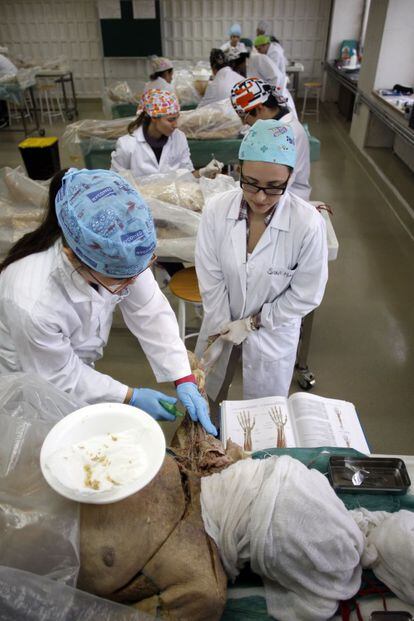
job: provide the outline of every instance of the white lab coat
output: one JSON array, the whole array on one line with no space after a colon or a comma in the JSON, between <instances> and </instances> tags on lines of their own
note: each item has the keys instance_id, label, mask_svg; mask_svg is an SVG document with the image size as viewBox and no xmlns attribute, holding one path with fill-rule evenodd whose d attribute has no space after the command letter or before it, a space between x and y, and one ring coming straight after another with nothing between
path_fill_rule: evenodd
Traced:
<instances>
[{"instance_id":1,"label":"white lab coat","mask_svg":"<svg viewBox=\"0 0 414 621\"><path fill-rule=\"evenodd\" d=\"M296 149L296 164L290 180L289 191L306 201L310 200L311 188L309 179L310 177L310 150L308 137L303 126L291 111L281 118L279 122L290 125L294 134Z\"/></svg>"},{"instance_id":2,"label":"white lab coat","mask_svg":"<svg viewBox=\"0 0 414 621\"><path fill-rule=\"evenodd\" d=\"M286 74L280 71L280 70L274 61L268 56L264 54L254 53L247 59L246 68L247 77L257 77L272 85L277 87L281 95L287 99L287 104L297 119L297 113L294 101L290 93L287 88L287 81Z\"/></svg>"},{"instance_id":3,"label":"white lab coat","mask_svg":"<svg viewBox=\"0 0 414 621\"><path fill-rule=\"evenodd\" d=\"M213 80L209 81L207 88L203 97L198 105L198 108L226 99L229 99L233 86L242 80L242 76L234 71L229 67L224 67L217 72Z\"/></svg>"},{"instance_id":4,"label":"white lab coat","mask_svg":"<svg viewBox=\"0 0 414 621\"><path fill-rule=\"evenodd\" d=\"M167 141L163 149L159 163L149 143L147 143L141 126L130 135L128 134L121 137L117 140L116 149L111 155L111 170L118 172L125 170L131 170L132 174L136 177L158 173L165 173L177 170L181 167L193 172L194 168L191 160L189 146L185 135L180 129L175 129Z\"/></svg>"},{"instance_id":5,"label":"white lab coat","mask_svg":"<svg viewBox=\"0 0 414 621\"><path fill-rule=\"evenodd\" d=\"M185 347L179 336L176 318L168 302L156 283L150 269L143 272L129 289L129 295L123 296L113 295L101 288L97 291L90 286L82 276L75 271L63 251L60 239L48 250L28 256L8 266L0 275L0 373L26 372L38 374L59 388L87 403L124 401L128 387L120 382L95 370L92 364L101 357L109 335L114 310L118 304L128 327L140 342L158 382L172 381L191 374ZM142 383L138 375L135 380L137 387Z\"/></svg>"},{"instance_id":6,"label":"white lab coat","mask_svg":"<svg viewBox=\"0 0 414 621\"><path fill-rule=\"evenodd\" d=\"M164 91L173 92L174 90L172 84L168 82L163 78L160 76L154 80L151 80L144 84L144 93L151 89L158 89Z\"/></svg>"},{"instance_id":7,"label":"white lab coat","mask_svg":"<svg viewBox=\"0 0 414 621\"><path fill-rule=\"evenodd\" d=\"M5 77L6 75L10 76L14 76L18 73L18 69L17 68L12 61L2 54L0 54L0 78Z\"/></svg>"},{"instance_id":8,"label":"white lab coat","mask_svg":"<svg viewBox=\"0 0 414 621\"><path fill-rule=\"evenodd\" d=\"M243 373L243 394L245 399L276 395L287 396L292 377L299 337L301 318L318 306L322 300L328 275L326 230L323 218L313 206L288 192L281 198L272 219L248 260L246 256L246 220L238 220L242 194L241 188L211 197L205 206L198 231L195 260L198 279L203 302L204 317L195 353L200 357L206 348L208 336L218 334L225 323L261 312L262 328L250 333L242 345ZM222 385L232 348L232 344L224 342L222 355L208 376L206 386L208 395L214 400Z\"/></svg>"},{"instance_id":9,"label":"white lab coat","mask_svg":"<svg viewBox=\"0 0 414 621\"><path fill-rule=\"evenodd\" d=\"M280 44L275 42L271 42L268 49L267 54L268 57L275 62L279 70L282 74L286 74L286 66L287 62L285 56L283 48Z\"/></svg>"},{"instance_id":10,"label":"white lab coat","mask_svg":"<svg viewBox=\"0 0 414 621\"><path fill-rule=\"evenodd\" d=\"M229 40L219 47L223 52L227 53L230 49L232 47L236 48L240 53L247 53L248 51L246 46L243 42L239 41L236 45L237 46L232 46L230 40Z\"/></svg>"}]
</instances>

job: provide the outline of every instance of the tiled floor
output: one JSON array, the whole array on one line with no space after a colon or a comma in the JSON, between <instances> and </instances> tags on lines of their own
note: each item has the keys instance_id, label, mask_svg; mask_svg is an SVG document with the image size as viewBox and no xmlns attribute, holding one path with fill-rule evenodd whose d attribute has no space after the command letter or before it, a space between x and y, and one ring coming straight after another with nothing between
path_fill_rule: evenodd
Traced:
<instances>
[{"instance_id":1,"label":"tiled floor","mask_svg":"<svg viewBox=\"0 0 414 621\"><path fill-rule=\"evenodd\" d=\"M378 452L409 454L414 452L414 281L413 276L414 242L395 216L387 200L355 157L344 127L335 116L322 111L320 124L310 122L311 132L322 141L321 159L312 165L312 198L326 201L334 210L333 223L339 242L339 258L330 264L330 276L325 298L315 317L309 364L317 379L314 393L349 400L355 404L372 450ZM103 360L96 367L133 386L156 386L151 370L136 342L117 319ZM22 135L0 133L0 166L15 166L21 163L17 145ZM397 177L405 186L401 192L406 198L414 195L413 177L404 173ZM102 116L97 107L83 105L80 112L83 118L97 118ZM238 398L241 394L240 372L231 389L231 397ZM61 136L63 126L56 126L47 134ZM68 165L67 153L61 154L62 166ZM161 388L173 393L170 385ZM167 426L167 436L172 432L171 426ZM191 323L196 326L197 319L192 317ZM291 390L298 390L295 383Z\"/></svg>"}]
</instances>

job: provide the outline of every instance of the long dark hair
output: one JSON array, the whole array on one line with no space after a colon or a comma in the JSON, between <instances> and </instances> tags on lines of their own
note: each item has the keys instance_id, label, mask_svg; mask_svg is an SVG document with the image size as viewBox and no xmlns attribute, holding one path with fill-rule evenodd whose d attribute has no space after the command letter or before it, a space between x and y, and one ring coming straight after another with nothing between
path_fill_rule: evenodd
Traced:
<instances>
[{"instance_id":1,"label":"long dark hair","mask_svg":"<svg viewBox=\"0 0 414 621\"><path fill-rule=\"evenodd\" d=\"M9 251L5 259L0 265L0 273L9 265L27 256L46 250L51 247L62 234L56 215L55 204L55 198L62 184L62 179L68 169L63 169L54 175L50 184L48 198L48 207L44 219L38 228L31 232L26 234L15 243Z\"/></svg>"},{"instance_id":2,"label":"long dark hair","mask_svg":"<svg viewBox=\"0 0 414 621\"><path fill-rule=\"evenodd\" d=\"M246 59L249 58L250 54L249 52L241 52L238 57L229 61L229 65L232 69L234 71L238 73L244 77L246 77Z\"/></svg>"},{"instance_id":3,"label":"long dark hair","mask_svg":"<svg viewBox=\"0 0 414 621\"><path fill-rule=\"evenodd\" d=\"M272 110L276 110L279 109L285 110L286 109L286 105L279 102L274 95L270 92L270 93L267 100L263 102L263 106ZM254 117L256 117L257 113L257 109L255 108L251 110L249 114Z\"/></svg>"},{"instance_id":4,"label":"long dark hair","mask_svg":"<svg viewBox=\"0 0 414 621\"><path fill-rule=\"evenodd\" d=\"M217 71L227 66L228 66L224 52L218 48L212 48L210 54L210 59L209 57L211 68Z\"/></svg>"},{"instance_id":5,"label":"long dark hair","mask_svg":"<svg viewBox=\"0 0 414 621\"><path fill-rule=\"evenodd\" d=\"M138 117L131 122L128 126L127 130L129 134L131 134L137 129L141 126L145 127L146 128L148 127L151 121L151 117L147 114L145 110L143 110Z\"/></svg>"}]
</instances>

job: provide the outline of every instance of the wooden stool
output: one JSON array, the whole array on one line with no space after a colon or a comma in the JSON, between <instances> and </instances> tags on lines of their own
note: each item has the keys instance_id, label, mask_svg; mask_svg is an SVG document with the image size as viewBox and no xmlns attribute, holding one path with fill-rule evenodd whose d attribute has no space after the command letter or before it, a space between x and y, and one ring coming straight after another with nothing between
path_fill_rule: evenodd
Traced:
<instances>
[{"instance_id":1,"label":"wooden stool","mask_svg":"<svg viewBox=\"0 0 414 621\"><path fill-rule=\"evenodd\" d=\"M313 81L305 82L304 85L305 90L304 97L303 105L301 115L301 122L303 122L305 115L315 114L317 122L319 122L319 107L320 95L322 84L319 82ZM306 111L306 105L308 97L316 99L316 103L315 107L310 110Z\"/></svg>"},{"instance_id":2,"label":"wooden stool","mask_svg":"<svg viewBox=\"0 0 414 621\"><path fill-rule=\"evenodd\" d=\"M171 278L169 285L170 290L178 299L179 304L178 309L178 321L180 338L185 342L185 339L198 335L198 333L194 333L187 335L185 334L186 326L186 302L189 302L193 304L201 304L202 300L201 299L195 267L190 267L176 272Z\"/></svg>"}]
</instances>

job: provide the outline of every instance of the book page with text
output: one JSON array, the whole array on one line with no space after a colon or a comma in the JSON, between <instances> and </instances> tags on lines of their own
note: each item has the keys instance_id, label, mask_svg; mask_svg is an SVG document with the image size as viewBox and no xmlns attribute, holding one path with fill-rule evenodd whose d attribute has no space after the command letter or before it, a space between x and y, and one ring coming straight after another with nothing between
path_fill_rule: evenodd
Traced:
<instances>
[{"instance_id":1,"label":"book page with text","mask_svg":"<svg viewBox=\"0 0 414 621\"><path fill-rule=\"evenodd\" d=\"M352 403L340 400L330 399L304 393L296 393L289 398L290 409L296 430L297 446L305 447L330 446L349 448L353 448L365 453L370 453L367 443L354 406Z\"/></svg>"},{"instance_id":2,"label":"book page with text","mask_svg":"<svg viewBox=\"0 0 414 621\"><path fill-rule=\"evenodd\" d=\"M229 437L247 451L254 451L278 447L292 447L296 445L294 432L291 423L286 399L282 397L268 397L259 399L240 401L223 401L222 406L221 439L225 445Z\"/></svg>"}]
</instances>

